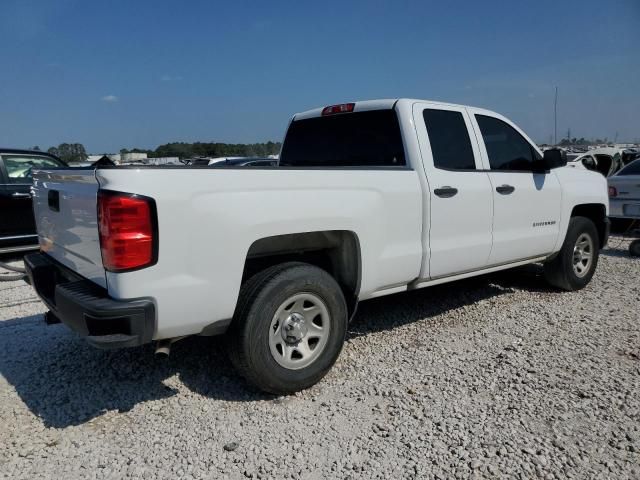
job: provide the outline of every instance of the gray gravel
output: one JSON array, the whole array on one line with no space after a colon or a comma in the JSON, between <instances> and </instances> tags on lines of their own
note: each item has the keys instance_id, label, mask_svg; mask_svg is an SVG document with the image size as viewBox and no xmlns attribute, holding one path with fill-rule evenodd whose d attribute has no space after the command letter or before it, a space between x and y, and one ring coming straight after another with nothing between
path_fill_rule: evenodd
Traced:
<instances>
[{"instance_id":1,"label":"gray gravel","mask_svg":"<svg viewBox=\"0 0 640 480\"><path fill-rule=\"evenodd\" d=\"M18 282L0 283L0 474L7 478L361 478L365 479L501 477L530 478L640 478L640 260L627 257L628 242L614 237L589 288L577 293L558 293L546 287L536 266L362 303L338 363L320 385L295 396L276 398L251 390L230 368L220 339L192 338L177 343L166 362L153 358L151 347L114 351L95 350L60 324L46 328L42 322L43 307L29 287Z\"/></svg>"}]
</instances>

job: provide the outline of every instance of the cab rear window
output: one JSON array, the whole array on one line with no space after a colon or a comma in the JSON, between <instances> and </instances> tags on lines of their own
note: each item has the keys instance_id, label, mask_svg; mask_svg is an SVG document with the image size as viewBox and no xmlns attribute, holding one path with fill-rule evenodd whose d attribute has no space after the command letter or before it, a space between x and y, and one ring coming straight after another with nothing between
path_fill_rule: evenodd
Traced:
<instances>
[{"instance_id":1,"label":"cab rear window","mask_svg":"<svg viewBox=\"0 0 640 480\"><path fill-rule=\"evenodd\" d=\"M407 165L397 116L395 110L374 110L362 112L349 113L299 120L291 123L284 142L280 158L280 166L299 167L399 167Z\"/></svg>"}]
</instances>

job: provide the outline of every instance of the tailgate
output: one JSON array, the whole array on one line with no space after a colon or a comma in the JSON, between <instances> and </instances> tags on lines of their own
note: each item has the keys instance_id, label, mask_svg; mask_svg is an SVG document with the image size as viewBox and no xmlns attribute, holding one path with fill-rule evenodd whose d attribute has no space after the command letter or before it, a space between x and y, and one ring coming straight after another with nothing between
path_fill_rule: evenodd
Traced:
<instances>
[{"instance_id":1,"label":"tailgate","mask_svg":"<svg viewBox=\"0 0 640 480\"><path fill-rule=\"evenodd\" d=\"M97 194L99 186L93 169L65 169L57 170L38 171L34 173L33 192L34 213L41 250L76 273L106 288L106 280L102 262L97 219Z\"/></svg>"}]
</instances>

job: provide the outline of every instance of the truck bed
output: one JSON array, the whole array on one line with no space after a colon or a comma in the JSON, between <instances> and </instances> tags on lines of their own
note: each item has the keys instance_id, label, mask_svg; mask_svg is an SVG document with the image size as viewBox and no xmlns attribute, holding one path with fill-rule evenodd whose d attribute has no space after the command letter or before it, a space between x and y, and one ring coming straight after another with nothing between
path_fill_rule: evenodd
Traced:
<instances>
[{"instance_id":1,"label":"truck bed","mask_svg":"<svg viewBox=\"0 0 640 480\"><path fill-rule=\"evenodd\" d=\"M257 240L286 232L349 231L357 235L362 261L360 298L368 298L380 291L419 277L422 258L422 192L416 172L409 168L395 168L384 171L352 169L223 168L193 166L105 167L95 169L47 171L35 173L36 216L40 218L39 230L43 232L44 250L58 261L105 288L113 299L130 299L150 296L158 305L159 327L153 338L166 338L195 333L197 326L228 322L232 318L238 296L244 264L251 245ZM159 245L157 265L137 271L124 273L107 272L102 267L96 219L96 194L98 189L133 193L153 198L157 206ZM49 190L61 191L59 212L51 212L48 203ZM52 231L47 230L47 221L55 216L56 220Z\"/></svg>"}]
</instances>

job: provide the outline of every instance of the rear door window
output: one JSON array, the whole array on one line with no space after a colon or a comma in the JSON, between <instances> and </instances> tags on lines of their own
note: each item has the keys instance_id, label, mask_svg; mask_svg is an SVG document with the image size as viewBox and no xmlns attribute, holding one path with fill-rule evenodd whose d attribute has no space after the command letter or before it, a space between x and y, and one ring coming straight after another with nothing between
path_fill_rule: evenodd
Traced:
<instances>
[{"instance_id":1,"label":"rear door window","mask_svg":"<svg viewBox=\"0 0 640 480\"><path fill-rule=\"evenodd\" d=\"M390 109L348 113L298 120L292 122L285 137L279 164L280 166L297 167L400 167L407 165L396 111Z\"/></svg>"},{"instance_id":2,"label":"rear door window","mask_svg":"<svg viewBox=\"0 0 640 480\"><path fill-rule=\"evenodd\" d=\"M425 109L423 113L433 157L434 165L437 168L453 170L476 170L475 159L467 127L461 112L431 109Z\"/></svg>"},{"instance_id":3,"label":"rear door window","mask_svg":"<svg viewBox=\"0 0 640 480\"><path fill-rule=\"evenodd\" d=\"M539 155L524 137L512 127L500 119L483 115L475 115L476 119L480 128L489 159L491 170L522 171L532 171L534 162L540 159Z\"/></svg>"}]
</instances>

